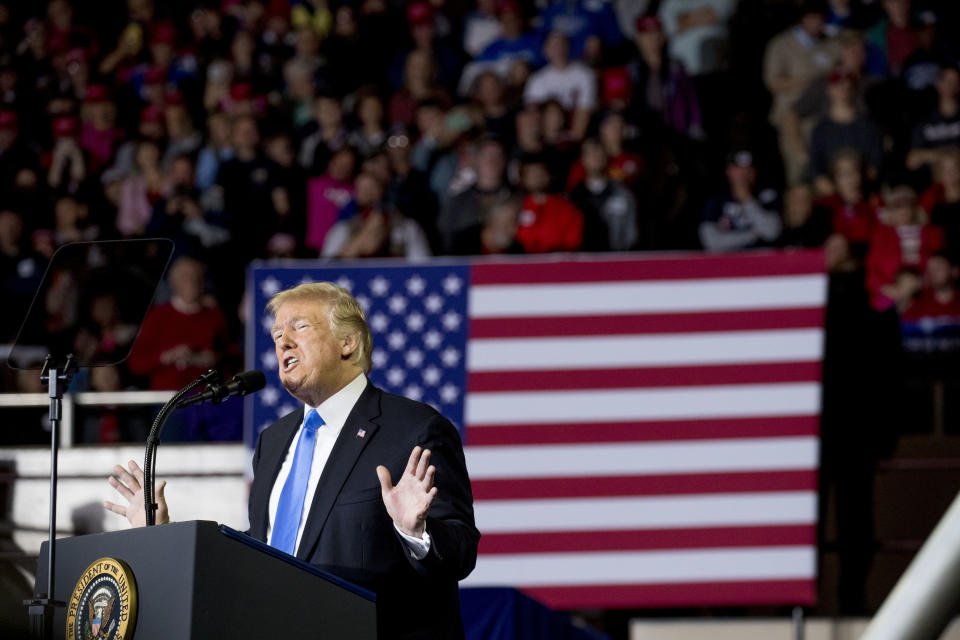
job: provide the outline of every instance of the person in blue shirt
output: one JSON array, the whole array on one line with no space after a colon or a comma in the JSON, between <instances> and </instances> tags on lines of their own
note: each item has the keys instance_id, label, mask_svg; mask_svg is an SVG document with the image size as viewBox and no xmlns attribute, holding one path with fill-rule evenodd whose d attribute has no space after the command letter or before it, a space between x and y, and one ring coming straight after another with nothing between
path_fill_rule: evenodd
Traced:
<instances>
[{"instance_id":1,"label":"person in blue shirt","mask_svg":"<svg viewBox=\"0 0 960 640\"><path fill-rule=\"evenodd\" d=\"M571 59L591 58L599 54L599 50L591 51L590 38L597 38L604 46L617 47L623 39L614 10L608 0L555 0L539 14L541 33L547 34L553 31L560 31L566 34L569 41Z\"/></svg>"}]
</instances>

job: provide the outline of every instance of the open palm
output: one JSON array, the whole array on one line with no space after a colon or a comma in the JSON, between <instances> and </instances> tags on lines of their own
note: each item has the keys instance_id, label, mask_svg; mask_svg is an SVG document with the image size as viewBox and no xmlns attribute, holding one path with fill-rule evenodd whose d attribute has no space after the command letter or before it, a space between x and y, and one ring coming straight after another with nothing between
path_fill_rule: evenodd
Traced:
<instances>
[{"instance_id":1,"label":"open palm","mask_svg":"<svg viewBox=\"0 0 960 640\"><path fill-rule=\"evenodd\" d=\"M383 501L388 513L397 527L402 533L414 537L422 537L428 510L437 494L437 489L434 485L435 466L429 465L430 451L417 446L412 451L405 470L394 486L389 469L382 465L377 467L377 474L380 481Z\"/></svg>"}]
</instances>

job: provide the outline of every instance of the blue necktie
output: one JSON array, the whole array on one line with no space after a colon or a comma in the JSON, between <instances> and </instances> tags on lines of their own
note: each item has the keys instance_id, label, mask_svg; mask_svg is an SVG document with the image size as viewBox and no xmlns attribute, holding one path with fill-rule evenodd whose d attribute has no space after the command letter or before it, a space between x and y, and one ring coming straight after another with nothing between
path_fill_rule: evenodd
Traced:
<instances>
[{"instance_id":1,"label":"blue necktie","mask_svg":"<svg viewBox=\"0 0 960 640\"><path fill-rule=\"evenodd\" d=\"M271 539L271 546L287 553L294 555L315 448L317 429L325 424L315 409L311 409L305 418L295 451L293 463L281 492L274 521Z\"/></svg>"}]
</instances>

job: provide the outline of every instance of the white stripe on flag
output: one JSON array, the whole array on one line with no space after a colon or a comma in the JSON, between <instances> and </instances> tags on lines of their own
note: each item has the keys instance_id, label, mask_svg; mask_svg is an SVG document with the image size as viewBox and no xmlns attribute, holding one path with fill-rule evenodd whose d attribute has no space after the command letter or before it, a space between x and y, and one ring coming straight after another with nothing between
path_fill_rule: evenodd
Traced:
<instances>
[{"instance_id":1,"label":"white stripe on flag","mask_svg":"<svg viewBox=\"0 0 960 640\"><path fill-rule=\"evenodd\" d=\"M480 318L495 317L564 316L592 314L696 312L759 309L785 309L823 306L827 279L823 274L805 275L629 282L608 282L565 284L543 284L475 285L469 290L468 307L471 316Z\"/></svg>"},{"instance_id":2,"label":"white stripe on flag","mask_svg":"<svg viewBox=\"0 0 960 640\"><path fill-rule=\"evenodd\" d=\"M466 447L465 452L470 477L475 480L502 478L581 477L628 475L652 475L801 470L815 469L818 463L819 441L816 436L790 436L786 437L722 439L662 442L530 445Z\"/></svg>"},{"instance_id":3,"label":"white stripe on flag","mask_svg":"<svg viewBox=\"0 0 960 640\"><path fill-rule=\"evenodd\" d=\"M671 496L542 499L538 500L477 500L474 505L476 524L479 530L487 534L560 531L633 530L769 525L805 525L817 523L817 494L813 491L774 492Z\"/></svg>"},{"instance_id":4,"label":"white stripe on flag","mask_svg":"<svg viewBox=\"0 0 960 640\"><path fill-rule=\"evenodd\" d=\"M469 428L501 424L571 423L613 421L801 415L816 415L820 408L820 385L814 381L793 383L729 385L694 387L566 391L497 392L473 392L466 397L464 419Z\"/></svg>"},{"instance_id":5,"label":"white stripe on flag","mask_svg":"<svg viewBox=\"0 0 960 640\"><path fill-rule=\"evenodd\" d=\"M822 358L823 329L795 329L717 332L678 334L528 338L472 339L468 344L467 368L471 371L537 370L698 365L736 363L761 363L787 361L813 361Z\"/></svg>"},{"instance_id":6,"label":"white stripe on flag","mask_svg":"<svg viewBox=\"0 0 960 640\"><path fill-rule=\"evenodd\" d=\"M813 546L783 546L732 549L565 553L481 555L473 572L461 584L465 586L494 586L507 585L525 587L561 585L634 584L792 579L811 579L815 577L816 553Z\"/></svg>"}]
</instances>

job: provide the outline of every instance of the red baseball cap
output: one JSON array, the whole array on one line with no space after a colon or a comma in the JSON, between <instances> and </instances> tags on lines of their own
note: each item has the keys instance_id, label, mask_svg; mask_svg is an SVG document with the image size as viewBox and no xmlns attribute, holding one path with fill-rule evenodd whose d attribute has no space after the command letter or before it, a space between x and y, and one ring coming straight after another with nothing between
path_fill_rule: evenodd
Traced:
<instances>
[{"instance_id":1,"label":"red baseball cap","mask_svg":"<svg viewBox=\"0 0 960 640\"><path fill-rule=\"evenodd\" d=\"M111 100L107 87L103 85L96 84L94 85L90 85L85 92L83 102L89 104L107 102Z\"/></svg>"},{"instance_id":2,"label":"red baseball cap","mask_svg":"<svg viewBox=\"0 0 960 640\"><path fill-rule=\"evenodd\" d=\"M654 15L645 15L637 18L635 26L638 33L653 31L662 31L663 29L662 24L658 17Z\"/></svg>"},{"instance_id":3,"label":"red baseball cap","mask_svg":"<svg viewBox=\"0 0 960 640\"><path fill-rule=\"evenodd\" d=\"M501 0L497 6L497 14L500 15L507 13L512 13L518 15L522 13L521 5L515 0Z\"/></svg>"},{"instance_id":4,"label":"red baseball cap","mask_svg":"<svg viewBox=\"0 0 960 640\"><path fill-rule=\"evenodd\" d=\"M77 128L77 124L76 119L70 116L57 117L53 122L53 132L55 137L65 137L75 135Z\"/></svg>"},{"instance_id":5,"label":"red baseball cap","mask_svg":"<svg viewBox=\"0 0 960 640\"><path fill-rule=\"evenodd\" d=\"M425 24L432 23L434 15L433 7L427 2L419 1L411 4L407 7L406 12L407 19L411 27Z\"/></svg>"},{"instance_id":6,"label":"red baseball cap","mask_svg":"<svg viewBox=\"0 0 960 640\"><path fill-rule=\"evenodd\" d=\"M9 110L0 110L0 127L5 129L16 128L18 119L16 112Z\"/></svg>"},{"instance_id":7,"label":"red baseball cap","mask_svg":"<svg viewBox=\"0 0 960 640\"><path fill-rule=\"evenodd\" d=\"M235 101L244 100L250 100L253 96L253 91L252 86L248 83L237 83L230 88L230 98Z\"/></svg>"},{"instance_id":8,"label":"red baseball cap","mask_svg":"<svg viewBox=\"0 0 960 640\"><path fill-rule=\"evenodd\" d=\"M845 81L848 81L855 84L858 80L856 74L840 69L834 69L829 75L829 83L833 84Z\"/></svg>"},{"instance_id":9,"label":"red baseball cap","mask_svg":"<svg viewBox=\"0 0 960 640\"><path fill-rule=\"evenodd\" d=\"M140 124L149 123L162 123L164 120L164 114L162 110L152 105L146 107L141 111L140 118Z\"/></svg>"},{"instance_id":10,"label":"red baseball cap","mask_svg":"<svg viewBox=\"0 0 960 640\"><path fill-rule=\"evenodd\" d=\"M603 101L608 104L614 101L624 101L629 100L631 91L631 84L629 75L625 67L621 67L603 70L602 75L602 93Z\"/></svg>"},{"instance_id":11,"label":"red baseball cap","mask_svg":"<svg viewBox=\"0 0 960 640\"><path fill-rule=\"evenodd\" d=\"M143 84L157 84L164 83L166 79L166 74L164 70L158 67L152 67L146 71L143 77Z\"/></svg>"},{"instance_id":12,"label":"red baseball cap","mask_svg":"<svg viewBox=\"0 0 960 640\"><path fill-rule=\"evenodd\" d=\"M177 37L177 32L175 27L170 21L161 21L155 25L151 33L151 42L155 44L174 44Z\"/></svg>"}]
</instances>

